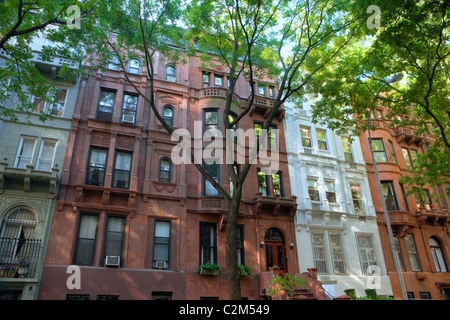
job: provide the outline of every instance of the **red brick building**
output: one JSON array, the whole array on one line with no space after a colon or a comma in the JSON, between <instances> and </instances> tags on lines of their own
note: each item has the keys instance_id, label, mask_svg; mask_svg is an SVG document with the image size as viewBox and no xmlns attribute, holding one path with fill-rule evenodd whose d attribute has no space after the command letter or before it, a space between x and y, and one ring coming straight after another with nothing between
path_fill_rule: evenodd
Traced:
<instances>
[{"instance_id":1,"label":"red brick building","mask_svg":"<svg viewBox=\"0 0 450 320\"><path fill-rule=\"evenodd\" d=\"M394 241L396 248L396 253L401 269L406 291L409 299L449 299L450 293L450 247L449 211L450 201L448 196L433 199L432 195L444 193L449 184L434 188L428 187L424 189L425 197L422 202L414 194L406 196L408 187L398 182L401 177L408 175L408 169L414 166L414 160L417 154L423 153L433 138L430 134L415 134L416 128L403 126L392 127L386 110L380 107L375 109L370 123L378 128L371 132L373 150L376 161L384 199L380 199L368 140L368 132L363 132L359 137L365 161L373 201L377 215L377 219L383 251L395 298L402 299L402 294L389 245L387 229L381 201L385 201L394 235Z\"/></svg>"},{"instance_id":2,"label":"red brick building","mask_svg":"<svg viewBox=\"0 0 450 320\"><path fill-rule=\"evenodd\" d=\"M171 159L171 151L176 144L158 121L148 105L125 80L123 72L112 65L105 72L99 71L92 77L82 81L73 119L62 173L60 190L53 219L39 294L40 299L228 299L225 252L227 208L226 203L209 184L192 164L175 165ZM291 197L282 119L285 112L281 109L273 124L279 131L280 163L278 173L264 178L258 174L259 165L253 165L245 182L239 217L238 261L250 267L254 278L243 277L241 281L242 296L251 299L260 299L270 267L279 266L282 272L298 273L298 262L295 247L293 219L297 205L295 197ZM227 91L228 73L216 60L208 69L202 68L198 57L189 58L185 64L177 62L167 64L158 56L155 63L155 76L154 91L156 104L166 121L176 128L185 128L194 133L194 121L202 121L205 126L223 129L222 115ZM238 123L238 127L246 130L264 122L275 95L275 84L260 78L257 97L251 112ZM148 96L150 88L144 69L139 61L130 61L126 71L135 85ZM250 95L249 82L241 76L237 81L234 100L245 106ZM207 165L206 169L226 189L230 188L226 165ZM196 272L199 265L207 262L218 263L221 267L219 276L205 276ZM69 265L80 266L80 288L69 288L67 282L71 274L66 271Z\"/></svg>"}]
</instances>

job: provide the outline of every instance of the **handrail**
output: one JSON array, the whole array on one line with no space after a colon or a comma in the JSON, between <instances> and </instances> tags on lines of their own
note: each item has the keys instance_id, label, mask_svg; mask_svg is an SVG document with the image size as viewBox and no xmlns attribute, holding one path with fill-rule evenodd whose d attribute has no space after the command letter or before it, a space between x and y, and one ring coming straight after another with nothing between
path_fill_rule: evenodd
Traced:
<instances>
[{"instance_id":1,"label":"handrail","mask_svg":"<svg viewBox=\"0 0 450 320\"><path fill-rule=\"evenodd\" d=\"M316 284L320 286L324 293L324 298L325 296L326 295L330 300L334 300L336 297L334 296L325 289L320 282L315 279L309 272L303 272L303 274L305 274L309 276Z\"/></svg>"}]
</instances>

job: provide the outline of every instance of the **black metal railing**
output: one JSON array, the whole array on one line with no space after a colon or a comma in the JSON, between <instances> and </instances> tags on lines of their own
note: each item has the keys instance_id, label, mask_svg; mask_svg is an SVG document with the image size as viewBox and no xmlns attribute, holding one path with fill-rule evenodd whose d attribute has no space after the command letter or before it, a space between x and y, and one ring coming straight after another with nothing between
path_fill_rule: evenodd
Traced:
<instances>
[{"instance_id":1,"label":"black metal railing","mask_svg":"<svg viewBox=\"0 0 450 320\"><path fill-rule=\"evenodd\" d=\"M22 237L16 238L4 237L0 237L0 278L34 278L35 276L42 243L42 239L27 239Z\"/></svg>"}]
</instances>

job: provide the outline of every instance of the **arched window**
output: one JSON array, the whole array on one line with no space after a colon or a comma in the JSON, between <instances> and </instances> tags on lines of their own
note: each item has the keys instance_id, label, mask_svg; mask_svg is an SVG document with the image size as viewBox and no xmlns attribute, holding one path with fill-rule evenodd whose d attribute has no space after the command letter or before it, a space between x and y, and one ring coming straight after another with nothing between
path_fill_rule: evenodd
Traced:
<instances>
[{"instance_id":1,"label":"arched window","mask_svg":"<svg viewBox=\"0 0 450 320\"><path fill-rule=\"evenodd\" d=\"M160 161L159 168L159 181L168 182L170 182L171 178L171 164L170 160L166 158L162 158Z\"/></svg>"},{"instance_id":2,"label":"arched window","mask_svg":"<svg viewBox=\"0 0 450 320\"><path fill-rule=\"evenodd\" d=\"M439 243L436 238L430 236L429 241L430 248L434 262L437 272L447 272L447 270L445 260Z\"/></svg>"},{"instance_id":3,"label":"arched window","mask_svg":"<svg viewBox=\"0 0 450 320\"><path fill-rule=\"evenodd\" d=\"M173 126L173 110L171 106L165 106L163 109L163 118L165 121L169 126Z\"/></svg>"},{"instance_id":4,"label":"arched window","mask_svg":"<svg viewBox=\"0 0 450 320\"><path fill-rule=\"evenodd\" d=\"M134 74L140 74L140 61L137 59L133 59L129 62L128 67L128 72Z\"/></svg>"},{"instance_id":5,"label":"arched window","mask_svg":"<svg viewBox=\"0 0 450 320\"><path fill-rule=\"evenodd\" d=\"M37 217L33 210L27 206L17 206L8 213L2 223L0 231L0 256L3 258L26 258L29 254L29 249L26 241L34 236L37 223Z\"/></svg>"},{"instance_id":6,"label":"arched window","mask_svg":"<svg viewBox=\"0 0 450 320\"><path fill-rule=\"evenodd\" d=\"M176 82L176 70L174 66L173 65L170 65L166 66L166 75L165 80L168 81L172 82Z\"/></svg>"}]
</instances>

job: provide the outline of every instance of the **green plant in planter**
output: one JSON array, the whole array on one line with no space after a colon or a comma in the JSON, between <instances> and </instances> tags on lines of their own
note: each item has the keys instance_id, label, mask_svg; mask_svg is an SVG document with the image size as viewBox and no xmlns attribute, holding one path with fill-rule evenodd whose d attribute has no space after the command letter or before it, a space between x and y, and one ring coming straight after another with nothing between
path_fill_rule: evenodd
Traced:
<instances>
[{"instance_id":1,"label":"green plant in planter","mask_svg":"<svg viewBox=\"0 0 450 320\"><path fill-rule=\"evenodd\" d=\"M283 291L288 295L293 296L296 287L305 287L310 281L305 279L285 273L284 275L274 275L272 280L266 283L267 289L267 295L272 296Z\"/></svg>"},{"instance_id":2,"label":"green plant in planter","mask_svg":"<svg viewBox=\"0 0 450 320\"><path fill-rule=\"evenodd\" d=\"M242 276L246 277L253 278L252 272L251 271L249 267L250 266L244 265L238 265L239 275Z\"/></svg>"},{"instance_id":3,"label":"green plant in planter","mask_svg":"<svg viewBox=\"0 0 450 320\"><path fill-rule=\"evenodd\" d=\"M215 263L211 263L209 260L207 263L203 264L200 265L196 271L197 272L201 274L207 274L214 275L218 275L221 267L220 266L220 265Z\"/></svg>"},{"instance_id":4,"label":"green plant in planter","mask_svg":"<svg viewBox=\"0 0 450 320\"><path fill-rule=\"evenodd\" d=\"M345 294L353 299L357 298L356 297L356 290L354 289L348 289L344 290L344 292Z\"/></svg>"}]
</instances>

